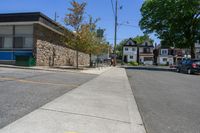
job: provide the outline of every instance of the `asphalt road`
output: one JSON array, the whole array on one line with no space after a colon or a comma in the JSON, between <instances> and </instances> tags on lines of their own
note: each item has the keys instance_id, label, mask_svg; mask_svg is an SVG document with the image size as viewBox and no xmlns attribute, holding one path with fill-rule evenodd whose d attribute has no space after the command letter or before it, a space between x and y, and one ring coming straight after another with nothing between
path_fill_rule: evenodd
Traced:
<instances>
[{"instance_id":1,"label":"asphalt road","mask_svg":"<svg viewBox=\"0 0 200 133\"><path fill-rule=\"evenodd\" d=\"M12 69L0 68L0 128L1 128L14 121L29 113L45 104L49 102L82 84L88 81L97 76L97 75L77 73L67 72L52 72L42 71L28 70Z\"/></svg>"},{"instance_id":2,"label":"asphalt road","mask_svg":"<svg viewBox=\"0 0 200 133\"><path fill-rule=\"evenodd\" d=\"M147 70L133 70L129 69L127 72L132 89L141 114L146 128L148 133L200 133L200 75L189 75L172 72L151 71Z\"/></svg>"}]
</instances>

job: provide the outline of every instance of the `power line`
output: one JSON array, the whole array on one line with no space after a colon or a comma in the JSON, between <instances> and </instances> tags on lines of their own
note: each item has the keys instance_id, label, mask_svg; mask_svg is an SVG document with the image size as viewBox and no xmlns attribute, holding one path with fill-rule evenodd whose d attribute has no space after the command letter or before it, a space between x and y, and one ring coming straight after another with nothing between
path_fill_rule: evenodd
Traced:
<instances>
[{"instance_id":1,"label":"power line","mask_svg":"<svg viewBox=\"0 0 200 133\"><path fill-rule=\"evenodd\" d=\"M115 12L113 2L113 0L111 0L111 4L114 17L115 16Z\"/></svg>"},{"instance_id":2,"label":"power line","mask_svg":"<svg viewBox=\"0 0 200 133\"><path fill-rule=\"evenodd\" d=\"M119 24L119 26L124 26L136 28L140 28L141 27L129 24Z\"/></svg>"}]
</instances>

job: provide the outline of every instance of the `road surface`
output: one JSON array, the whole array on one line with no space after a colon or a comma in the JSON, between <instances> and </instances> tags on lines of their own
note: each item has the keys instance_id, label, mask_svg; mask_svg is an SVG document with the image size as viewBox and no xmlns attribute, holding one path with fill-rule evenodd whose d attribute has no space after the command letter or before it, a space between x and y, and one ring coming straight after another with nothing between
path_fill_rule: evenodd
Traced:
<instances>
[{"instance_id":1,"label":"road surface","mask_svg":"<svg viewBox=\"0 0 200 133\"><path fill-rule=\"evenodd\" d=\"M127 73L131 86L142 116L146 129L148 133L200 133L200 75L190 75L173 72L152 71L146 70L136 70L126 69Z\"/></svg>"},{"instance_id":2,"label":"road surface","mask_svg":"<svg viewBox=\"0 0 200 133\"><path fill-rule=\"evenodd\" d=\"M1 128L14 121L29 113L47 103L64 94L74 88L92 79L98 75L67 72L52 72L33 70L8 69L4 68L0 68L0 128Z\"/></svg>"}]
</instances>

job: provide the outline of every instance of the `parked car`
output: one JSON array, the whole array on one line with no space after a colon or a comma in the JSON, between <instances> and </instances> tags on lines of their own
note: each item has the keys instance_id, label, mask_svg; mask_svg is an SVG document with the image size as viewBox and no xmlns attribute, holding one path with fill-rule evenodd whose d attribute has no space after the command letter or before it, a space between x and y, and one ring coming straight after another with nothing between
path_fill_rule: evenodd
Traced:
<instances>
[{"instance_id":1,"label":"parked car","mask_svg":"<svg viewBox=\"0 0 200 133\"><path fill-rule=\"evenodd\" d=\"M200 73L200 60L194 59L186 59L188 60L184 60L181 62L180 63L177 67L177 72L183 72L189 74Z\"/></svg>"}]
</instances>

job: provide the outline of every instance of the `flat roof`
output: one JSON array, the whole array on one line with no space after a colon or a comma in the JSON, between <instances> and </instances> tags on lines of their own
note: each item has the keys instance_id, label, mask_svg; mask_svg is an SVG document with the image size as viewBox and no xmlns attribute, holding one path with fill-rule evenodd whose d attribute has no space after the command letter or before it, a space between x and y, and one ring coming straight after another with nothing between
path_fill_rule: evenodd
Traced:
<instances>
[{"instance_id":1,"label":"flat roof","mask_svg":"<svg viewBox=\"0 0 200 133\"><path fill-rule=\"evenodd\" d=\"M67 30L66 28L53 20L42 13L40 12L26 12L22 13L10 13L0 14L0 23L13 22L32 22L37 21L49 26L61 32L65 32L62 30Z\"/></svg>"}]
</instances>

